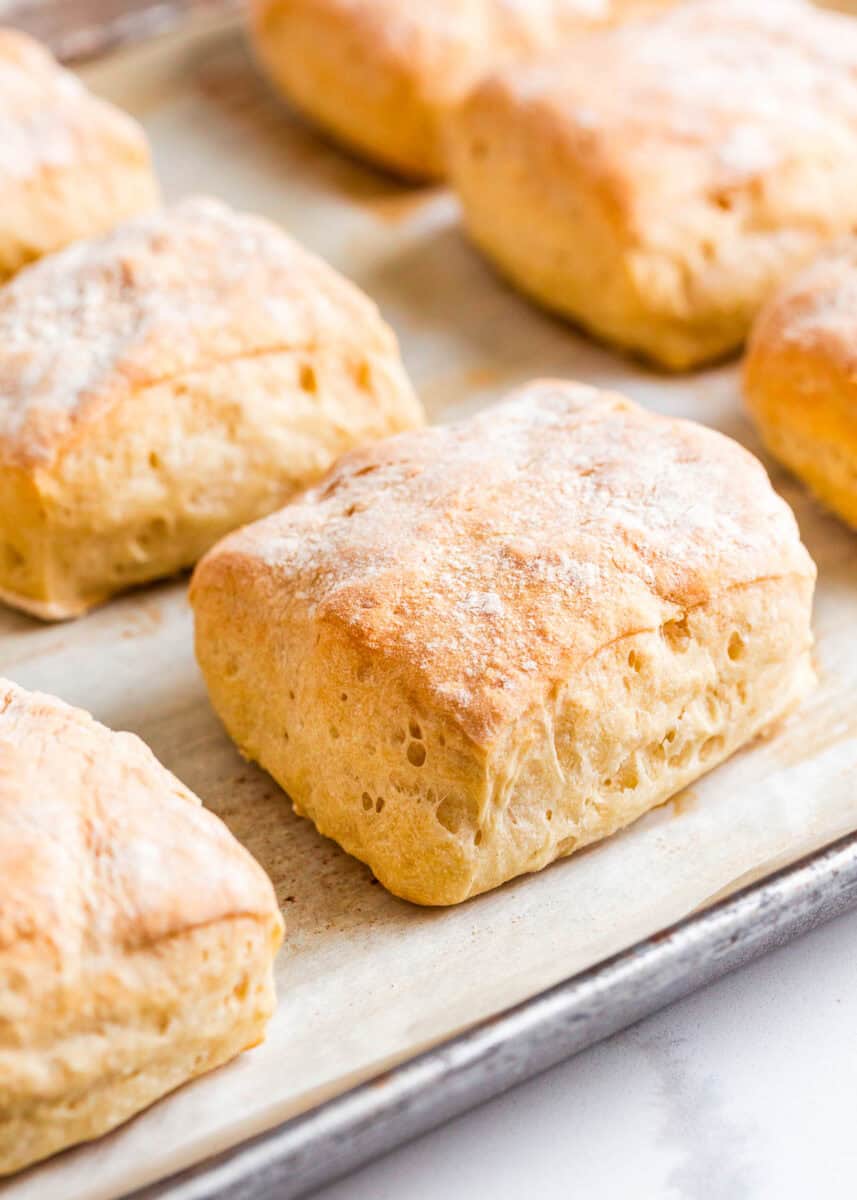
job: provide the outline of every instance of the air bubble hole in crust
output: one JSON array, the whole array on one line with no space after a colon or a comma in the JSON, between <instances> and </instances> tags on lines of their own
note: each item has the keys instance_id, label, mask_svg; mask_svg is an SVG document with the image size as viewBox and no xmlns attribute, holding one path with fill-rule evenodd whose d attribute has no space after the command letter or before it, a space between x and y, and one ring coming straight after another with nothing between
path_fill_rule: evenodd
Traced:
<instances>
[{"instance_id":1,"label":"air bubble hole in crust","mask_svg":"<svg viewBox=\"0 0 857 1200\"><path fill-rule=\"evenodd\" d=\"M378 797L375 804L375 809L376 813L380 814L383 810L385 805L385 801L383 797Z\"/></svg>"},{"instance_id":2,"label":"air bubble hole in crust","mask_svg":"<svg viewBox=\"0 0 857 1200\"><path fill-rule=\"evenodd\" d=\"M731 661L738 661L743 657L745 650L745 642L741 635L736 631L730 637L728 648L728 656Z\"/></svg>"},{"instance_id":3,"label":"air bubble hole in crust","mask_svg":"<svg viewBox=\"0 0 857 1200\"><path fill-rule=\"evenodd\" d=\"M640 673L643 669L643 659L637 650L631 650L628 656L628 665L633 671Z\"/></svg>"},{"instance_id":4,"label":"air bubble hole in crust","mask_svg":"<svg viewBox=\"0 0 857 1200\"><path fill-rule=\"evenodd\" d=\"M373 800L369 793L364 791L361 798L364 811L370 811L373 807Z\"/></svg>"},{"instance_id":5,"label":"air bubble hole in crust","mask_svg":"<svg viewBox=\"0 0 857 1200\"><path fill-rule=\"evenodd\" d=\"M134 545L139 552L145 552L152 544L161 542L168 534L170 529L169 522L163 517L158 516L151 519L140 529Z\"/></svg>"},{"instance_id":6,"label":"air bubble hole in crust","mask_svg":"<svg viewBox=\"0 0 857 1200\"><path fill-rule=\"evenodd\" d=\"M408 761L415 767L420 767L425 763L426 757L426 751L425 746L418 742L412 742L408 745L407 754Z\"/></svg>"},{"instance_id":7,"label":"air bubble hole in crust","mask_svg":"<svg viewBox=\"0 0 857 1200\"><path fill-rule=\"evenodd\" d=\"M691 638L686 615L678 619L667 622L663 627L664 638L673 650L680 653L688 648Z\"/></svg>"},{"instance_id":8,"label":"air bubble hole in crust","mask_svg":"<svg viewBox=\"0 0 857 1200\"><path fill-rule=\"evenodd\" d=\"M299 374L299 382L301 389L306 393L316 395L318 391L318 381L316 372L313 366L309 364L302 364Z\"/></svg>"},{"instance_id":9,"label":"air bubble hole in crust","mask_svg":"<svg viewBox=\"0 0 857 1200\"><path fill-rule=\"evenodd\" d=\"M357 386L366 391L371 391L372 385L372 373L370 364L364 360L358 365L356 373Z\"/></svg>"},{"instance_id":10,"label":"air bubble hole in crust","mask_svg":"<svg viewBox=\"0 0 857 1200\"><path fill-rule=\"evenodd\" d=\"M409 723L409 732L412 738L418 740L422 740L422 732L421 727L417 721L411 719Z\"/></svg>"},{"instance_id":11,"label":"air bubble hole in crust","mask_svg":"<svg viewBox=\"0 0 857 1200\"><path fill-rule=\"evenodd\" d=\"M632 790L638 787L639 781L639 773L635 760L637 756L633 756L622 764L615 776L607 777L602 780L602 787L604 791L621 790Z\"/></svg>"},{"instance_id":12,"label":"air bubble hole in crust","mask_svg":"<svg viewBox=\"0 0 857 1200\"><path fill-rule=\"evenodd\" d=\"M721 752L725 744L723 736L711 736L703 744L700 750L699 755L701 761L705 762Z\"/></svg>"},{"instance_id":13,"label":"air bubble hole in crust","mask_svg":"<svg viewBox=\"0 0 857 1200\"><path fill-rule=\"evenodd\" d=\"M14 546L6 542L0 543L0 555L2 555L3 566L6 571L11 572L19 570L25 564L25 557Z\"/></svg>"},{"instance_id":14,"label":"air bubble hole in crust","mask_svg":"<svg viewBox=\"0 0 857 1200\"><path fill-rule=\"evenodd\" d=\"M689 765L694 756L696 749L695 743L691 740L686 743L676 754L670 757L669 762L670 766L677 769L684 769Z\"/></svg>"},{"instance_id":15,"label":"air bubble hole in crust","mask_svg":"<svg viewBox=\"0 0 857 1200\"><path fill-rule=\"evenodd\" d=\"M455 796L447 796L439 805L435 814L438 821L447 831L453 834L457 834L466 820L466 814L465 807L459 798Z\"/></svg>"},{"instance_id":16,"label":"air bubble hole in crust","mask_svg":"<svg viewBox=\"0 0 857 1200\"><path fill-rule=\"evenodd\" d=\"M639 783L639 775L636 763L632 758L623 765L617 777L617 781L622 790L631 790L636 789Z\"/></svg>"}]
</instances>

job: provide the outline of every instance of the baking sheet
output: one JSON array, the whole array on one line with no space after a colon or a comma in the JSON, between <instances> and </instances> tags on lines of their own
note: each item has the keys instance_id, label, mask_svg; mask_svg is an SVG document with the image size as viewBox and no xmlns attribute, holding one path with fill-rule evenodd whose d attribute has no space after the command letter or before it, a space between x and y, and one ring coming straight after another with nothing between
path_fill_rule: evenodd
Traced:
<instances>
[{"instance_id":1,"label":"baking sheet","mask_svg":"<svg viewBox=\"0 0 857 1200\"><path fill-rule=\"evenodd\" d=\"M15 23L49 45L61 60L69 62L90 59L124 44L131 44L172 29L192 17L239 11L244 0L0 0L0 21ZM822 6L849 12L857 12L857 0L815 0Z\"/></svg>"},{"instance_id":2,"label":"baking sheet","mask_svg":"<svg viewBox=\"0 0 857 1200\"><path fill-rule=\"evenodd\" d=\"M0 0L0 22L14 24L49 46L53 53L63 62L81 61L94 58L125 44L134 44L171 30L193 19L239 11L243 0Z\"/></svg>"},{"instance_id":3,"label":"baking sheet","mask_svg":"<svg viewBox=\"0 0 857 1200\"><path fill-rule=\"evenodd\" d=\"M289 928L276 968L280 1003L266 1043L235 1063L187 1087L101 1142L68 1153L6 1185L8 1200L109 1200L254 1134L651 934L770 869L857 827L857 538L810 503L796 484L774 469L775 483L794 507L821 574L816 615L820 688L777 735L750 748L621 836L452 911L416 910L386 894L365 869L292 815L283 794L262 773L242 762L216 722L193 660L185 580L164 584L127 597L72 625L45 627L10 612L0 612L0 670L25 686L42 688L88 708L109 725L133 730L224 819L272 875ZM684 379L661 378L597 348L536 311L498 282L460 235L454 202L442 190L408 192L329 147L285 112L258 78L235 26L222 23L125 53L84 72L91 86L133 111L149 129L167 197L208 190L280 222L373 294L400 335L405 359L433 420L450 420L490 403L518 382L543 374L571 376L625 391L655 410L698 418L760 451L740 404L734 365Z\"/></svg>"}]
</instances>

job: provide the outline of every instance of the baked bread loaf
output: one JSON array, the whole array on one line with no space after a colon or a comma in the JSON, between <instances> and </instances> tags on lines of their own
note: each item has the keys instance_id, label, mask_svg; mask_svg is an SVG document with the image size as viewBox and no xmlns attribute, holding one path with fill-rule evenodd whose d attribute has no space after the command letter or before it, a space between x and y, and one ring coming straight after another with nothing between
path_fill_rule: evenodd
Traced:
<instances>
[{"instance_id":1,"label":"baked bread loaf","mask_svg":"<svg viewBox=\"0 0 857 1200\"><path fill-rule=\"evenodd\" d=\"M224 533L277 508L324 472L340 453L360 443L421 423L421 411L401 365L394 336L362 293L268 222L233 212L213 200L195 199L122 226L102 240L81 243L27 268L0 292L0 594L8 602L43 618L73 617L117 591L190 565Z\"/></svg>"},{"instance_id":2,"label":"baked bread loaf","mask_svg":"<svg viewBox=\"0 0 857 1200\"><path fill-rule=\"evenodd\" d=\"M0 27L0 282L30 261L81 238L94 236L155 205L158 193L145 134L130 117L90 94L74 76L61 68L44 48L24 34Z\"/></svg>"},{"instance_id":3,"label":"baked bread loaf","mask_svg":"<svg viewBox=\"0 0 857 1200\"><path fill-rule=\"evenodd\" d=\"M280 512L228 537L202 560L192 581L197 654L215 708L243 752L268 770L321 832L367 863L381 882L398 896L424 904L456 903L613 833L708 771L798 701L812 682L810 614L815 572L788 507L776 496L760 463L735 443L701 426L654 415L621 397L578 384L540 381L504 404L457 426L402 435L345 456L318 486Z\"/></svg>"},{"instance_id":4,"label":"baked bread loaf","mask_svg":"<svg viewBox=\"0 0 857 1200\"><path fill-rule=\"evenodd\" d=\"M857 225L857 22L797 0L694 0L644 23L587 35L572 55L508 69L480 83L449 122L449 167L471 236L507 277L535 299L609 341L678 370L722 356L740 346L760 305L781 282L829 240Z\"/></svg>"},{"instance_id":5,"label":"baked bread loaf","mask_svg":"<svg viewBox=\"0 0 857 1200\"><path fill-rule=\"evenodd\" d=\"M312 119L345 145L378 164L412 178L438 178L444 174L442 127L445 115L483 73L499 65L537 55L579 35L582 30L662 7L669 0L431 0L250 0L251 33L259 58L280 90Z\"/></svg>"},{"instance_id":6,"label":"baked bread loaf","mask_svg":"<svg viewBox=\"0 0 857 1200\"><path fill-rule=\"evenodd\" d=\"M0 680L0 1175L15 1171L71 1145L100 1136L188 1080L219 1065L262 1040L274 1006L272 960L282 938L282 923L271 884L262 870L216 818L130 734L112 732L78 709Z\"/></svg>"},{"instance_id":7,"label":"baked bread loaf","mask_svg":"<svg viewBox=\"0 0 857 1200\"><path fill-rule=\"evenodd\" d=\"M762 311L751 336L745 367L745 391L747 403L771 452L808 484L817 497L857 529L857 238L837 243L780 289Z\"/></svg>"}]
</instances>

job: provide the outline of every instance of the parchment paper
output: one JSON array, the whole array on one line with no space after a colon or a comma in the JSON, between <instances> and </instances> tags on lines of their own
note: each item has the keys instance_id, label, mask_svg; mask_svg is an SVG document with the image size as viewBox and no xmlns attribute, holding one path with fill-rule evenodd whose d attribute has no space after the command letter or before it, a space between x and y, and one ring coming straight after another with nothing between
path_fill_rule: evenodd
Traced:
<instances>
[{"instance_id":1,"label":"parchment paper","mask_svg":"<svg viewBox=\"0 0 857 1200\"><path fill-rule=\"evenodd\" d=\"M214 718L193 658L184 580L141 591L73 624L49 628L7 611L0 612L0 670L25 686L48 690L87 708L112 727L132 729L230 825L274 879L289 927L276 967L280 1004L266 1043L235 1063L185 1088L101 1142L68 1153L6 1185L3 1200L108 1200L265 1128L372 1073L617 951L762 873L857 827L857 538L807 500L800 487L772 466L775 483L796 509L805 540L821 568L816 618L821 688L776 737L753 746L621 836L452 911L424 911L397 901L372 880L367 870L292 815L286 798L264 774L242 762ZM288 117L258 78L236 29L221 26L152 45L87 71L92 86L132 110L149 128L168 197L206 189L279 221L373 294L400 335L405 359L434 420L446 420L490 403L516 383L545 373L576 377L624 390L655 409L697 418L760 450L740 404L734 365L685 379L659 378L584 341L500 285L459 233L454 202L443 192L408 192L351 161Z\"/></svg>"}]
</instances>

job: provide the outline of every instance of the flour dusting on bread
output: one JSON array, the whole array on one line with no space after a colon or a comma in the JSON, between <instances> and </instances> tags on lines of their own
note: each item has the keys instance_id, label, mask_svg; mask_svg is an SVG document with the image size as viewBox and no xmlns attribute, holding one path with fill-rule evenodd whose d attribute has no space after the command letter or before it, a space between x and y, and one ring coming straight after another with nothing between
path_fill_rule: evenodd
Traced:
<instances>
[{"instance_id":1,"label":"flour dusting on bread","mask_svg":"<svg viewBox=\"0 0 857 1200\"><path fill-rule=\"evenodd\" d=\"M772 492L762 466L733 442L693 424L653 417L623 399L583 386L547 382L525 389L519 397L455 427L408 435L348 456L300 502L237 536L242 548L309 594L314 612L339 611L375 645L411 647L428 687L438 687L452 670L446 686L461 695L476 680L511 698L526 662L558 674L596 648L590 641L568 645L560 631L570 611L582 616L605 609L603 639L613 637L608 600L626 592L641 608L695 603L758 572L776 574L803 566L792 515ZM735 491L736 470L745 484ZM502 501L513 490L514 506Z\"/></svg>"},{"instance_id":2,"label":"flour dusting on bread","mask_svg":"<svg viewBox=\"0 0 857 1200\"><path fill-rule=\"evenodd\" d=\"M793 705L812 684L810 610L815 572L788 507L775 494L761 465L735 443L701 426L657 416L616 395L578 384L545 380L459 425L402 435L344 457L318 485L280 512L223 540L198 566L192 586L197 652L215 706L244 753L267 768L320 830L369 863L382 882L401 896L433 905L457 902L614 832L692 781Z\"/></svg>"},{"instance_id":3,"label":"flour dusting on bread","mask_svg":"<svg viewBox=\"0 0 857 1200\"><path fill-rule=\"evenodd\" d=\"M356 347L362 335L367 353L394 345L369 299L264 219L236 213L211 198L192 198L155 214L129 222L104 238L81 242L25 270L0 293L0 439L6 440L6 455L46 460L82 410L176 376L188 374L236 358L316 346L326 329Z\"/></svg>"}]
</instances>

